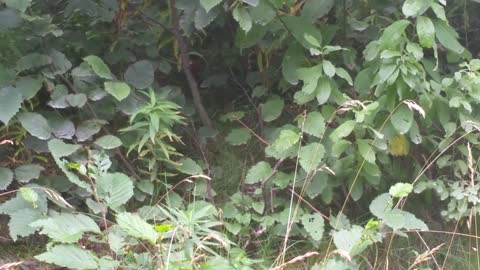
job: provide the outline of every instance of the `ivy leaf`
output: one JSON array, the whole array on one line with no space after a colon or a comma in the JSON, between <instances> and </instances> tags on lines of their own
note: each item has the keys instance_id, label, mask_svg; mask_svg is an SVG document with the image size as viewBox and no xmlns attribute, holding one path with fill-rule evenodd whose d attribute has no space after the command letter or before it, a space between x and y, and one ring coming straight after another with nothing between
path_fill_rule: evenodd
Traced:
<instances>
[{"instance_id":1,"label":"ivy leaf","mask_svg":"<svg viewBox=\"0 0 480 270\"><path fill-rule=\"evenodd\" d=\"M418 16L416 22L416 28L420 43L423 47L427 48L431 48L434 46L435 40L435 28L433 23L430 19L430 18L422 16Z\"/></svg>"},{"instance_id":2,"label":"ivy leaf","mask_svg":"<svg viewBox=\"0 0 480 270\"><path fill-rule=\"evenodd\" d=\"M13 173L10 169L6 168L0 167L0 190L4 190L12 183L13 179Z\"/></svg>"},{"instance_id":3,"label":"ivy leaf","mask_svg":"<svg viewBox=\"0 0 480 270\"><path fill-rule=\"evenodd\" d=\"M33 222L29 225L35 228L40 228L42 229L40 233L46 235L53 240L57 242L64 243L74 243L78 241L83 235L86 232L100 233L100 229L93 219L83 214L78 214L63 213L50 217Z\"/></svg>"},{"instance_id":4,"label":"ivy leaf","mask_svg":"<svg viewBox=\"0 0 480 270\"><path fill-rule=\"evenodd\" d=\"M213 8L218 5L223 1L221 0L200 0L200 1L201 6L206 10L204 11L208 12Z\"/></svg>"},{"instance_id":5,"label":"ivy leaf","mask_svg":"<svg viewBox=\"0 0 480 270\"><path fill-rule=\"evenodd\" d=\"M130 93L131 90L127 83L121 82L106 82L104 83L105 91L106 91L113 96L119 101L121 101L127 97Z\"/></svg>"},{"instance_id":6,"label":"ivy leaf","mask_svg":"<svg viewBox=\"0 0 480 270\"><path fill-rule=\"evenodd\" d=\"M347 120L333 131L330 135L329 137L333 142L337 141L342 138L347 137L352 132L355 127L356 122L353 120Z\"/></svg>"},{"instance_id":7,"label":"ivy leaf","mask_svg":"<svg viewBox=\"0 0 480 270\"><path fill-rule=\"evenodd\" d=\"M98 268L97 262L98 258L76 245L56 245L50 249L46 252L36 256L35 257L37 260L49 263L68 268L81 269L79 270L94 269Z\"/></svg>"},{"instance_id":8,"label":"ivy leaf","mask_svg":"<svg viewBox=\"0 0 480 270\"><path fill-rule=\"evenodd\" d=\"M84 58L83 59L93 70L98 76L104 79L113 79L111 72L109 68L102 59L97 56L93 55L91 55Z\"/></svg>"},{"instance_id":9,"label":"ivy leaf","mask_svg":"<svg viewBox=\"0 0 480 270\"><path fill-rule=\"evenodd\" d=\"M8 224L10 237L15 241L20 237L25 237L35 233L36 229L33 227L29 226L29 224L43 217L42 216L41 213L35 210L26 208L15 212L10 215L10 219Z\"/></svg>"},{"instance_id":10,"label":"ivy leaf","mask_svg":"<svg viewBox=\"0 0 480 270\"><path fill-rule=\"evenodd\" d=\"M262 116L264 121L269 122L270 122L278 118L281 114L283 110L284 106L284 100L278 96L274 96L272 97L265 102L267 103L262 104Z\"/></svg>"},{"instance_id":11,"label":"ivy leaf","mask_svg":"<svg viewBox=\"0 0 480 270\"><path fill-rule=\"evenodd\" d=\"M233 10L232 14L234 18L239 24L241 29L247 33L249 32L252 27L252 20L249 13L248 12L242 5L238 6Z\"/></svg>"},{"instance_id":12,"label":"ivy leaf","mask_svg":"<svg viewBox=\"0 0 480 270\"><path fill-rule=\"evenodd\" d=\"M308 134L319 138L322 136L325 131L325 121L321 113L319 112L314 111L307 114L304 127L304 132Z\"/></svg>"},{"instance_id":13,"label":"ivy leaf","mask_svg":"<svg viewBox=\"0 0 480 270\"><path fill-rule=\"evenodd\" d=\"M312 239L316 241L320 241L322 239L324 231L324 221L323 217L319 214L317 213L313 213L315 214L304 214L301 218L301 222L305 229Z\"/></svg>"},{"instance_id":14,"label":"ivy leaf","mask_svg":"<svg viewBox=\"0 0 480 270\"><path fill-rule=\"evenodd\" d=\"M22 96L15 88L9 87L4 88L0 89L0 121L7 125L11 118L18 112L21 107L22 101Z\"/></svg>"},{"instance_id":15,"label":"ivy leaf","mask_svg":"<svg viewBox=\"0 0 480 270\"><path fill-rule=\"evenodd\" d=\"M435 33L438 40L443 46L452 51L458 54L461 54L465 50L463 46L457 40L458 36L457 32L450 26L445 23L447 22L437 19L433 21L435 29Z\"/></svg>"},{"instance_id":16,"label":"ivy leaf","mask_svg":"<svg viewBox=\"0 0 480 270\"><path fill-rule=\"evenodd\" d=\"M248 184L255 184L262 181L263 180L268 177L272 173L272 169L270 165L266 162L262 161L257 163L257 164L250 168L246 176L245 183Z\"/></svg>"},{"instance_id":17,"label":"ivy leaf","mask_svg":"<svg viewBox=\"0 0 480 270\"><path fill-rule=\"evenodd\" d=\"M226 136L225 140L229 143L233 145L239 145L246 144L251 137L251 134L247 129L243 128L237 128L232 130L231 130L229 134Z\"/></svg>"},{"instance_id":18,"label":"ivy leaf","mask_svg":"<svg viewBox=\"0 0 480 270\"><path fill-rule=\"evenodd\" d=\"M122 145L122 141L117 137L112 135L106 135L99 138L95 141L95 144L103 148L104 149L113 149L121 146Z\"/></svg>"},{"instance_id":19,"label":"ivy leaf","mask_svg":"<svg viewBox=\"0 0 480 270\"><path fill-rule=\"evenodd\" d=\"M117 215L116 220L119 227L123 231L128 235L137 238L149 241L151 244L155 245L156 242L159 235L154 229L152 225L148 224L147 222L137 215L126 212Z\"/></svg>"},{"instance_id":20,"label":"ivy leaf","mask_svg":"<svg viewBox=\"0 0 480 270\"><path fill-rule=\"evenodd\" d=\"M402 198L407 196L411 193L413 189L413 185L409 183L396 183L395 185L390 187L389 192L390 195L396 198Z\"/></svg>"},{"instance_id":21,"label":"ivy leaf","mask_svg":"<svg viewBox=\"0 0 480 270\"><path fill-rule=\"evenodd\" d=\"M324 149L323 145L322 145L318 143L312 143L305 146L301 147L299 154L299 161L302 168L308 173L314 170L319 166L322 159L325 153L325 149Z\"/></svg>"},{"instance_id":22,"label":"ivy leaf","mask_svg":"<svg viewBox=\"0 0 480 270\"><path fill-rule=\"evenodd\" d=\"M133 183L129 177L124 174L120 173L107 173L109 174L101 175L97 180L97 189L99 198L107 204L111 208L115 209L127 203L129 199L133 196Z\"/></svg>"},{"instance_id":23,"label":"ivy leaf","mask_svg":"<svg viewBox=\"0 0 480 270\"><path fill-rule=\"evenodd\" d=\"M46 140L50 139L52 131L50 127L46 118L39 114L35 113L26 112L24 113L20 113L17 117L19 121L26 130L33 136L38 138L42 140Z\"/></svg>"},{"instance_id":24,"label":"ivy leaf","mask_svg":"<svg viewBox=\"0 0 480 270\"><path fill-rule=\"evenodd\" d=\"M36 164L28 164L17 167L15 170L15 177L18 182L23 183L27 183L34 179L39 179L37 178L41 175L39 174L45 169L41 166Z\"/></svg>"},{"instance_id":25,"label":"ivy leaf","mask_svg":"<svg viewBox=\"0 0 480 270\"><path fill-rule=\"evenodd\" d=\"M336 69L334 65L329 61L327 60L323 60L322 64L323 68L323 70L327 76L331 78L335 75Z\"/></svg>"},{"instance_id":26,"label":"ivy leaf","mask_svg":"<svg viewBox=\"0 0 480 270\"><path fill-rule=\"evenodd\" d=\"M128 67L125 73L125 81L130 84L134 87L138 89L143 89L147 88L151 86L154 80L154 70L153 66L151 62L147 60L142 60L133 64Z\"/></svg>"},{"instance_id":27,"label":"ivy leaf","mask_svg":"<svg viewBox=\"0 0 480 270\"><path fill-rule=\"evenodd\" d=\"M414 17L422 14L433 4L433 0L406 0L403 5L402 7L402 11L404 15L408 18L409 17Z\"/></svg>"},{"instance_id":28,"label":"ivy leaf","mask_svg":"<svg viewBox=\"0 0 480 270\"><path fill-rule=\"evenodd\" d=\"M180 161L181 165L177 167L177 170L183 173L190 175L198 175L203 173L203 171L201 167L193 160L189 158L186 158Z\"/></svg>"},{"instance_id":29,"label":"ivy leaf","mask_svg":"<svg viewBox=\"0 0 480 270\"><path fill-rule=\"evenodd\" d=\"M370 163L375 164L375 153L371 144L371 140L359 140L361 139L357 140L358 148L359 151L361 155L366 161Z\"/></svg>"},{"instance_id":30,"label":"ivy leaf","mask_svg":"<svg viewBox=\"0 0 480 270\"><path fill-rule=\"evenodd\" d=\"M400 107L395 111L391 117L391 122L395 129L401 134L405 134L408 132L412 125L414 118L414 113L408 107L404 105L400 105Z\"/></svg>"}]
</instances>

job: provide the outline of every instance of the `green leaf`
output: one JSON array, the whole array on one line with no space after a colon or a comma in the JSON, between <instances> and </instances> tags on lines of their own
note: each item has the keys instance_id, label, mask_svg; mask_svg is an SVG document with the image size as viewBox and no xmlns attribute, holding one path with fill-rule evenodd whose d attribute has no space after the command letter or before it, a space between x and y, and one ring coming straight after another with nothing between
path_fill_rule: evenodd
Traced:
<instances>
[{"instance_id":1,"label":"green leaf","mask_svg":"<svg viewBox=\"0 0 480 270\"><path fill-rule=\"evenodd\" d=\"M334 244L338 249L343 251L350 255L350 256L354 254L356 246L361 242L363 235L363 228L359 226L355 225L351 227L353 228L336 231L332 232Z\"/></svg>"},{"instance_id":2,"label":"green leaf","mask_svg":"<svg viewBox=\"0 0 480 270\"><path fill-rule=\"evenodd\" d=\"M0 11L0 31L6 30L18 27L22 22L22 18L18 12L12 9L3 9L1 10ZM10 1L14 1L16 0L12 0Z\"/></svg>"},{"instance_id":3,"label":"green leaf","mask_svg":"<svg viewBox=\"0 0 480 270\"><path fill-rule=\"evenodd\" d=\"M402 104L393 114L390 119L392 124L397 131L401 134L406 134L410 129L412 125L414 118L414 113L406 106Z\"/></svg>"},{"instance_id":4,"label":"green leaf","mask_svg":"<svg viewBox=\"0 0 480 270\"><path fill-rule=\"evenodd\" d=\"M404 214L405 224L404 228L407 230L424 230L424 231L428 230L428 226L421 220L415 217L413 214L405 212Z\"/></svg>"},{"instance_id":5,"label":"green leaf","mask_svg":"<svg viewBox=\"0 0 480 270\"><path fill-rule=\"evenodd\" d=\"M391 194L385 193L376 197L371 203L369 207L369 209L372 214L380 219L382 219L385 217L386 213L390 212L392 208L392 199L390 195Z\"/></svg>"},{"instance_id":6,"label":"green leaf","mask_svg":"<svg viewBox=\"0 0 480 270\"><path fill-rule=\"evenodd\" d=\"M446 22L447 20L444 7L437 3L433 3L431 7L433 11L437 17L437 18L442 20Z\"/></svg>"},{"instance_id":7,"label":"green leaf","mask_svg":"<svg viewBox=\"0 0 480 270\"><path fill-rule=\"evenodd\" d=\"M106 135L99 138L95 141L95 144L103 148L104 149L113 149L121 146L122 145L122 141L117 137L112 135Z\"/></svg>"},{"instance_id":8,"label":"green leaf","mask_svg":"<svg viewBox=\"0 0 480 270\"><path fill-rule=\"evenodd\" d=\"M406 28L410 23L408 20L398 20L393 23L386 28L383 33L379 40L380 44L382 48L389 48L397 46L400 39Z\"/></svg>"},{"instance_id":9,"label":"green leaf","mask_svg":"<svg viewBox=\"0 0 480 270\"><path fill-rule=\"evenodd\" d=\"M255 184L262 181L263 180L268 177L272 174L272 169L270 165L266 162L262 161L257 163L257 164L250 168L246 176L245 183L246 184Z\"/></svg>"},{"instance_id":10,"label":"green leaf","mask_svg":"<svg viewBox=\"0 0 480 270\"><path fill-rule=\"evenodd\" d=\"M390 187L389 192L390 195L396 198L402 198L408 196L413 190L413 185L409 183L396 183L395 185Z\"/></svg>"},{"instance_id":11,"label":"green leaf","mask_svg":"<svg viewBox=\"0 0 480 270\"><path fill-rule=\"evenodd\" d=\"M99 176L97 180L97 190L99 198L107 204L111 208L115 209L127 203L129 199L133 196L133 183L129 177L124 174L120 173L109 173L104 175Z\"/></svg>"},{"instance_id":12,"label":"green leaf","mask_svg":"<svg viewBox=\"0 0 480 270\"><path fill-rule=\"evenodd\" d=\"M316 241L320 241L322 239L324 231L324 221L323 217L319 214L317 213L313 213L315 214L304 214L301 218L301 222L305 229L312 239Z\"/></svg>"},{"instance_id":13,"label":"green leaf","mask_svg":"<svg viewBox=\"0 0 480 270\"><path fill-rule=\"evenodd\" d=\"M307 0L303 6L301 14L301 16L306 18L310 21L313 22L322 17L323 17L328 14L335 4L335 0Z\"/></svg>"},{"instance_id":14,"label":"green leaf","mask_svg":"<svg viewBox=\"0 0 480 270\"><path fill-rule=\"evenodd\" d=\"M330 135L329 137L333 142L337 141L342 138L347 137L352 132L355 127L356 123L354 120L347 120L333 131Z\"/></svg>"},{"instance_id":15,"label":"green leaf","mask_svg":"<svg viewBox=\"0 0 480 270\"><path fill-rule=\"evenodd\" d=\"M42 140L46 140L50 139L52 131L50 127L46 118L39 114L35 113L26 112L24 113L20 113L17 117L19 121L26 130L33 136L38 138Z\"/></svg>"},{"instance_id":16,"label":"green leaf","mask_svg":"<svg viewBox=\"0 0 480 270\"><path fill-rule=\"evenodd\" d=\"M235 20L239 23L240 27L244 32L248 33L252 27L252 20L249 13L248 12L243 6L239 5L233 10L232 14Z\"/></svg>"},{"instance_id":17,"label":"green leaf","mask_svg":"<svg viewBox=\"0 0 480 270\"><path fill-rule=\"evenodd\" d=\"M18 182L23 183L27 183L34 179L38 179L40 175L41 171L45 170L42 166L35 164L27 164L17 167L15 170L15 178Z\"/></svg>"},{"instance_id":18,"label":"green leaf","mask_svg":"<svg viewBox=\"0 0 480 270\"><path fill-rule=\"evenodd\" d=\"M251 138L251 134L247 129L243 128L234 128L236 129L232 129L228 135L226 136L225 140L229 143L233 145L239 145L246 144L249 140Z\"/></svg>"},{"instance_id":19,"label":"green leaf","mask_svg":"<svg viewBox=\"0 0 480 270\"><path fill-rule=\"evenodd\" d=\"M31 69L40 67L51 64L52 60L48 55L45 55L37 53L31 53L21 57L17 62L16 67L16 71L20 72Z\"/></svg>"},{"instance_id":20,"label":"green leaf","mask_svg":"<svg viewBox=\"0 0 480 270\"><path fill-rule=\"evenodd\" d=\"M201 6L206 10L204 11L208 12L213 8L218 5L223 1L221 0L200 0L200 1Z\"/></svg>"},{"instance_id":21,"label":"green leaf","mask_svg":"<svg viewBox=\"0 0 480 270\"><path fill-rule=\"evenodd\" d=\"M4 88L0 89L0 121L7 125L12 117L18 112L21 107L22 101L22 96L15 88L9 87Z\"/></svg>"},{"instance_id":22,"label":"green leaf","mask_svg":"<svg viewBox=\"0 0 480 270\"><path fill-rule=\"evenodd\" d=\"M323 60L322 62L323 70L327 76L331 78L335 75L336 69L334 65L331 62L327 60Z\"/></svg>"},{"instance_id":23,"label":"green leaf","mask_svg":"<svg viewBox=\"0 0 480 270\"><path fill-rule=\"evenodd\" d=\"M25 200L30 203L31 203L34 208L36 208L38 207L37 203L39 199L39 197L38 193L31 188L27 187L23 187L19 189L20 193Z\"/></svg>"},{"instance_id":24,"label":"green leaf","mask_svg":"<svg viewBox=\"0 0 480 270\"><path fill-rule=\"evenodd\" d=\"M20 91L23 97L23 99L27 100L33 98L38 92L42 87L42 80L29 77L20 77L16 83L15 84L15 88L19 91Z\"/></svg>"},{"instance_id":25,"label":"green leaf","mask_svg":"<svg viewBox=\"0 0 480 270\"><path fill-rule=\"evenodd\" d=\"M121 101L127 97L130 93L131 89L130 89L129 85L123 82L106 82L104 83L105 91L107 92L113 96L119 101Z\"/></svg>"},{"instance_id":26,"label":"green leaf","mask_svg":"<svg viewBox=\"0 0 480 270\"><path fill-rule=\"evenodd\" d=\"M458 35L454 29L445 22L441 20L437 19L433 21L435 29L436 36L438 40L443 46L452 51L458 54L460 54L464 52L464 47L457 41Z\"/></svg>"},{"instance_id":27,"label":"green leaf","mask_svg":"<svg viewBox=\"0 0 480 270\"><path fill-rule=\"evenodd\" d=\"M350 75L345 69L341 68L336 68L335 73L338 77L345 79L348 83L349 85L353 86L353 81Z\"/></svg>"},{"instance_id":28,"label":"green leaf","mask_svg":"<svg viewBox=\"0 0 480 270\"><path fill-rule=\"evenodd\" d=\"M279 136L275 141L272 146L278 151L283 151L287 150L297 143L298 142L300 138L300 134L290 129L282 129Z\"/></svg>"},{"instance_id":29,"label":"green leaf","mask_svg":"<svg viewBox=\"0 0 480 270\"><path fill-rule=\"evenodd\" d=\"M321 77L318 81L318 83L316 89L315 88L316 94L316 98L319 105L322 105L326 103L330 97L332 91L332 87L329 79L325 77Z\"/></svg>"},{"instance_id":30,"label":"green leaf","mask_svg":"<svg viewBox=\"0 0 480 270\"><path fill-rule=\"evenodd\" d=\"M105 121L97 119L90 119L92 120L87 120L80 123L77 127L75 134L75 135L80 143L89 139L94 135L98 133L101 129L102 125L106 123Z\"/></svg>"},{"instance_id":31,"label":"green leaf","mask_svg":"<svg viewBox=\"0 0 480 270\"><path fill-rule=\"evenodd\" d=\"M402 11L404 15L408 18L409 17L414 17L422 14L430 7L433 2L433 0L406 0L403 5L402 7Z\"/></svg>"},{"instance_id":32,"label":"green leaf","mask_svg":"<svg viewBox=\"0 0 480 270\"><path fill-rule=\"evenodd\" d=\"M283 110L285 104L283 99L277 96L273 96L266 101L266 103L262 104L262 116L264 121L269 122L270 122L278 118L281 114Z\"/></svg>"},{"instance_id":33,"label":"green leaf","mask_svg":"<svg viewBox=\"0 0 480 270\"><path fill-rule=\"evenodd\" d=\"M375 164L375 152L372 145L371 144L371 140L365 140L361 139L363 140L357 140L358 148L359 151L361 155L366 161L370 163Z\"/></svg>"},{"instance_id":34,"label":"green leaf","mask_svg":"<svg viewBox=\"0 0 480 270\"><path fill-rule=\"evenodd\" d=\"M0 190L4 190L12 183L13 179L13 173L10 169L6 168L0 167Z\"/></svg>"},{"instance_id":35,"label":"green leaf","mask_svg":"<svg viewBox=\"0 0 480 270\"><path fill-rule=\"evenodd\" d=\"M153 66L151 62L147 60L142 60L133 64L128 67L125 73L125 81L130 84L134 87L138 89L145 89L151 86L154 80L154 70Z\"/></svg>"},{"instance_id":36,"label":"green leaf","mask_svg":"<svg viewBox=\"0 0 480 270\"><path fill-rule=\"evenodd\" d=\"M177 166L177 170L183 173L190 175L196 175L203 174L203 170L202 169L196 162L189 158L182 159L184 160L178 161L182 164L178 167Z\"/></svg>"},{"instance_id":37,"label":"green leaf","mask_svg":"<svg viewBox=\"0 0 480 270\"><path fill-rule=\"evenodd\" d=\"M68 268L79 269L81 270L86 269L97 269L98 266L97 263L98 258L78 246L74 245L57 245L50 249L46 252L36 256L35 257L37 260L49 263Z\"/></svg>"},{"instance_id":38,"label":"green leaf","mask_svg":"<svg viewBox=\"0 0 480 270\"><path fill-rule=\"evenodd\" d=\"M433 23L430 19L430 18L422 16L418 16L416 22L416 28L420 43L423 47L427 48L431 48L434 46L435 40L435 28Z\"/></svg>"},{"instance_id":39,"label":"green leaf","mask_svg":"<svg viewBox=\"0 0 480 270\"><path fill-rule=\"evenodd\" d=\"M20 237L25 237L35 233L36 229L33 227L29 226L29 224L43 217L38 211L31 209L25 208L27 209L22 209L15 212L10 215L10 219L8 224L10 237L15 241Z\"/></svg>"},{"instance_id":40,"label":"green leaf","mask_svg":"<svg viewBox=\"0 0 480 270\"><path fill-rule=\"evenodd\" d=\"M325 149L324 149L323 145L322 145L318 143L312 143L305 146L301 147L299 154L299 161L302 168L308 173L314 170L319 166L322 159L325 153Z\"/></svg>"},{"instance_id":41,"label":"green leaf","mask_svg":"<svg viewBox=\"0 0 480 270\"><path fill-rule=\"evenodd\" d=\"M101 233L100 229L93 219L83 214L79 214L61 213L49 218L38 220L29 225L35 228L40 228L42 229L40 233L46 235L53 240L57 242L64 243L74 243L78 241L82 237L85 232Z\"/></svg>"},{"instance_id":42,"label":"green leaf","mask_svg":"<svg viewBox=\"0 0 480 270\"><path fill-rule=\"evenodd\" d=\"M283 57L282 66L282 74L285 80L289 83L293 85L298 84L298 76L297 71L301 66L303 62L303 58L304 56L302 48L299 44L295 42L296 43L292 43L286 52Z\"/></svg>"},{"instance_id":43,"label":"green leaf","mask_svg":"<svg viewBox=\"0 0 480 270\"><path fill-rule=\"evenodd\" d=\"M157 232L154 230L153 226L148 223L140 217L136 215L126 212L117 215L116 220L119 227L123 231L128 235L136 238L146 240L154 246L159 236Z\"/></svg>"},{"instance_id":44,"label":"green leaf","mask_svg":"<svg viewBox=\"0 0 480 270\"><path fill-rule=\"evenodd\" d=\"M21 12L24 13L29 6L31 5L32 1L33 0L3 0L7 7L14 9L16 9Z\"/></svg>"},{"instance_id":45,"label":"green leaf","mask_svg":"<svg viewBox=\"0 0 480 270\"><path fill-rule=\"evenodd\" d=\"M84 58L83 59L93 70L98 76L104 79L113 79L111 72L109 68L102 59L97 56L93 55L91 55Z\"/></svg>"},{"instance_id":46,"label":"green leaf","mask_svg":"<svg viewBox=\"0 0 480 270\"><path fill-rule=\"evenodd\" d=\"M306 36L310 36L316 39L320 45L322 42L322 37L321 33L316 26L313 25L309 19L302 16L298 17L299 16L286 16L281 18L287 28L289 33L293 35L295 39L307 49L315 48L315 46L311 44L305 38Z\"/></svg>"},{"instance_id":47,"label":"green leaf","mask_svg":"<svg viewBox=\"0 0 480 270\"><path fill-rule=\"evenodd\" d=\"M304 127L304 132L308 134L319 138L322 137L325 131L325 121L321 113L319 112L314 111L307 114Z\"/></svg>"}]
</instances>

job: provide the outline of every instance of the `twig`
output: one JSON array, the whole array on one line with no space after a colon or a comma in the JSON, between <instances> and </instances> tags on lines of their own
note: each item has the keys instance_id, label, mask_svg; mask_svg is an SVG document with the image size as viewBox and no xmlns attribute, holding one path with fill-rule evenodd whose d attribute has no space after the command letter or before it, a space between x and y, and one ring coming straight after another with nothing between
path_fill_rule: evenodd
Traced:
<instances>
[{"instance_id":1,"label":"twig","mask_svg":"<svg viewBox=\"0 0 480 270\"><path fill-rule=\"evenodd\" d=\"M233 117L233 121L234 120L238 122L257 138L259 141L268 146L270 146L270 145L267 141L257 134L249 127L239 119L237 117Z\"/></svg>"}]
</instances>

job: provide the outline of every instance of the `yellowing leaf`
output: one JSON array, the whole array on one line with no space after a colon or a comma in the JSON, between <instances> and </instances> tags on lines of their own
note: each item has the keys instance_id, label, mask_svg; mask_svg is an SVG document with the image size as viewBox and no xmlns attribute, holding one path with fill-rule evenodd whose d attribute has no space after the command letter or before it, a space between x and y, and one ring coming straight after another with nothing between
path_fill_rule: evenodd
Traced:
<instances>
[{"instance_id":1,"label":"yellowing leaf","mask_svg":"<svg viewBox=\"0 0 480 270\"><path fill-rule=\"evenodd\" d=\"M389 143L389 145L390 153L394 156L407 156L410 150L410 144L406 137L404 135L398 134L398 135L391 139Z\"/></svg>"}]
</instances>

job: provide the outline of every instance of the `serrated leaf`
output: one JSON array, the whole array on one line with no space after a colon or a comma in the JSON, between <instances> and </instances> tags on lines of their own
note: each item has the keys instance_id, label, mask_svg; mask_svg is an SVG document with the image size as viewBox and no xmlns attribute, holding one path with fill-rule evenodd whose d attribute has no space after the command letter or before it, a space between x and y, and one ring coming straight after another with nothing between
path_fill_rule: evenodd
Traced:
<instances>
[{"instance_id":1,"label":"serrated leaf","mask_svg":"<svg viewBox=\"0 0 480 270\"><path fill-rule=\"evenodd\" d=\"M392 209L392 199L390 195L391 194L385 193L376 197L371 203L369 207L370 212L375 216L380 219L382 219L385 217L386 213L390 212Z\"/></svg>"},{"instance_id":2,"label":"serrated leaf","mask_svg":"<svg viewBox=\"0 0 480 270\"><path fill-rule=\"evenodd\" d=\"M394 128L401 134L406 134L410 129L412 125L414 118L414 113L408 107L404 105L400 105L400 107L395 111L391 117L391 122Z\"/></svg>"},{"instance_id":3,"label":"serrated leaf","mask_svg":"<svg viewBox=\"0 0 480 270\"><path fill-rule=\"evenodd\" d=\"M208 12L213 8L218 5L223 1L221 0L200 0L200 1L201 6L206 10L204 11Z\"/></svg>"},{"instance_id":4,"label":"serrated leaf","mask_svg":"<svg viewBox=\"0 0 480 270\"><path fill-rule=\"evenodd\" d=\"M123 231L128 235L136 238L146 240L150 242L150 243L154 245L159 237L158 233L154 230L153 226L149 224L144 220L138 216L130 213L125 212L117 215L116 220L119 227Z\"/></svg>"},{"instance_id":5,"label":"serrated leaf","mask_svg":"<svg viewBox=\"0 0 480 270\"><path fill-rule=\"evenodd\" d=\"M133 183L129 177L124 174L120 173L110 173L103 175L99 176L97 180L97 187L98 197L110 207L115 209L127 203L129 199L133 196Z\"/></svg>"},{"instance_id":6,"label":"serrated leaf","mask_svg":"<svg viewBox=\"0 0 480 270\"><path fill-rule=\"evenodd\" d=\"M21 113L17 115L18 120L27 131L33 136L38 138L42 140L46 140L50 139L52 131L48 123L47 119L40 114L36 113L24 112L26 113Z\"/></svg>"},{"instance_id":7,"label":"serrated leaf","mask_svg":"<svg viewBox=\"0 0 480 270\"><path fill-rule=\"evenodd\" d=\"M127 97L130 93L131 90L127 83L121 82L106 82L104 83L105 91L107 92L113 96L119 101L121 101Z\"/></svg>"},{"instance_id":8,"label":"serrated leaf","mask_svg":"<svg viewBox=\"0 0 480 270\"><path fill-rule=\"evenodd\" d=\"M317 213L313 213L315 214L304 214L301 218L301 222L305 229L312 239L316 241L320 241L322 239L324 231L324 221L323 217L319 214Z\"/></svg>"},{"instance_id":9,"label":"serrated leaf","mask_svg":"<svg viewBox=\"0 0 480 270\"><path fill-rule=\"evenodd\" d=\"M310 135L320 138L323 134L325 131L325 121L321 113L319 112L312 112L308 113L306 118L304 128L304 132Z\"/></svg>"},{"instance_id":10,"label":"serrated leaf","mask_svg":"<svg viewBox=\"0 0 480 270\"><path fill-rule=\"evenodd\" d=\"M97 56L93 55L91 55L84 58L83 59L93 70L98 76L104 79L113 79L111 72L109 68L102 59Z\"/></svg>"},{"instance_id":11,"label":"serrated leaf","mask_svg":"<svg viewBox=\"0 0 480 270\"><path fill-rule=\"evenodd\" d=\"M0 90L0 121L7 125L13 116L18 112L21 107L22 101L22 96L15 88L11 87L6 87L1 89Z\"/></svg>"},{"instance_id":12,"label":"serrated leaf","mask_svg":"<svg viewBox=\"0 0 480 270\"><path fill-rule=\"evenodd\" d=\"M27 183L34 179L39 179L37 178L41 175L39 174L45 169L41 166L36 164L26 164L15 168L15 178L18 182L23 183Z\"/></svg>"},{"instance_id":13,"label":"serrated leaf","mask_svg":"<svg viewBox=\"0 0 480 270\"><path fill-rule=\"evenodd\" d=\"M299 161L302 168L308 173L314 170L319 166L322 159L325 153L325 149L324 149L323 145L322 145L318 143L312 143L305 146L301 147L299 154Z\"/></svg>"},{"instance_id":14,"label":"serrated leaf","mask_svg":"<svg viewBox=\"0 0 480 270\"><path fill-rule=\"evenodd\" d=\"M178 170L183 173L190 175L198 175L203 173L203 171L201 167L193 160L189 158L186 158L180 161L181 165L177 167L177 171Z\"/></svg>"},{"instance_id":15,"label":"serrated leaf","mask_svg":"<svg viewBox=\"0 0 480 270\"><path fill-rule=\"evenodd\" d=\"M61 213L49 218L38 220L29 225L35 228L42 228L40 233L46 235L53 240L57 242L64 243L74 243L78 241L83 235L86 232L101 233L100 229L93 219L83 214L79 214Z\"/></svg>"},{"instance_id":16,"label":"serrated leaf","mask_svg":"<svg viewBox=\"0 0 480 270\"><path fill-rule=\"evenodd\" d=\"M250 168L246 176L245 183L248 184L254 184L260 182L266 178L272 173L272 169L270 165L266 162L263 161L259 162Z\"/></svg>"},{"instance_id":17,"label":"serrated leaf","mask_svg":"<svg viewBox=\"0 0 480 270\"><path fill-rule=\"evenodd\" d=\"M0 190L4 190L12 183L13 179L13 173L10 169L6 168L0 167Z\"/></svg>"},{"instance_id":18,"label":"serrated leaf","mask_svg":"<svg viewBox=\"0 0 480 270\"><path fill-rule=\"evenodd\" d=\"M347 137L352 132L355 127L356 123L354 120L348 120L346 121L335 129L330 135L329 137L333 142L337 141L342 138Z\"/></svg>"},{"instance_id":19,"label":"serrated leaf","mask_svg":"<svg viewBox=\"0 0 480 270\"><path fill-rule=\"evenodd\" d=\"M98 258L86 251L75 245L56 245L48 251L34 257L38 260L49 263L68 268L72 268L81 270L92 269L97 269L98 266L97 263Z\"/></svg>"},{"instance_id":20,"label":"serrated leaf","mask_svg":"<svg viewBox=\"0 0 480 270\"><path fill-rule=\"evenodd\" d=\"M95 144L103 148L104 149L113 149L121 146L122 145L122 141L117 137L112 135L106 135L99 138L95 141Z\"/></svg>"},{"instance_id":21,"label":"serrated leaf","mask_svg":"<svg viewBox=\"0 0 480 270\"><path fill-rule=\"evenodd\" d=\"M283 110L285 104L283 99L277 96L274 96L266 101L266 103L262 104L262 116L264 121L269 122L270 122L278 118L281 114Z\"/></svg>"},{"instance_id":22,"label":"serrated leaf","mask_svg":"<svg viewBox=\"0 0 480 270\"><path fill-rule=\"evenodd\" d=\"M416 28L420 43L423 47L427 48L431 48L434 46L435 40L435 28L433 23L430 19L430 18L422 16L418 16L416 22Z\"/></svg>"},{"instance_id":23,"label":"serrated leaf","mask_svg":"<svg viewBox=\"0 0 480 270\"><path fill-rule=\"evenodd\" d=\"M154 70L153 66L151 62L147 60L142 60L130 65L127 69L125 73L125 81L130 84L134 87L138 89L143 89L147 88L151 86L154 80Z\"/></svg>"},{"instance_id":24,"label":"serrated leaf","mask_svg":"<svg viewBox=\"0 0 480 270\"><path fill-rule=\"evenodd\" d=\"M10 215L10 219L8 224L10 237L15 241L20 237L25 237L35 233L36 229L33 227L29 226L29 224L43 217L38 211L31 209L26 209L22 209L15 212Z\"/></svg>"},{"instance_id":25,"label":"serrated leaf","mask_svg":"<svg viewBox=\"0 0 480 270\"><path fill-rule=\"evenodd\" d=\"M363 236L363 228L359 226L355 225L348 229L344 229L337 231L332 232L334 244L338 249L345 252L351 256L356 254L355 250L358 245L361 241Z\"/></svg>"},{"instance_id":26,"label":"serrated leaf","mask_svg":"<svg viewBox=\"0 0 480 270\"><path fill-rule=\"evenodd\" d=\"M290 129L282 129L279 136L272 145L272 147L274 147L276 151L283 151L287 150L298 142L300 138L300 134Z\"/></svg>"},{"instance_id":27,"label":"serrated leaf","mask_svg":"<svg viewBox=\"0 0 480 270\"><path fill-rule=\"evenodd\" d=\"M398 198L402 198L408 196L413 190L413 185L409 183L396 183L395 185L391 186L389 190L389 194L393 197Z\"/></svg>"},{"instance_id":28,"label":"serrated leaf","mask_svg":"<svg viewBox=\"0 0 480 270\"><path fill-rule=\"evenodd\" d=\"M232 129L226 137L225 140L229 143L233 145L239 145L246 144L251 137L251 134L247 129L243 128L234 128L236 129Z\"/></svg>"}]
</instances>

